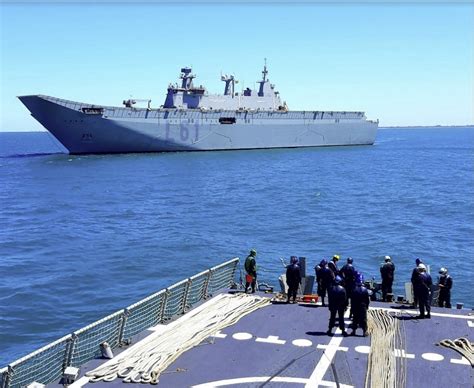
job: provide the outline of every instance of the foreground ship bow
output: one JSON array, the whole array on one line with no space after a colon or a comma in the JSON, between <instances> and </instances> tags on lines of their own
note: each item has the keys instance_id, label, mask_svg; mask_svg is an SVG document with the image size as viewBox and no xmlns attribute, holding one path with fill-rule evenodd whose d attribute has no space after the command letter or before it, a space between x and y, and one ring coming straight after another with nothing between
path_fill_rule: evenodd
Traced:
<instances>
[{"instance_id":1,"label":"foreground ship bow","mask_svg":"<svg viewBox=\"0 0 474 388\"><path fill-rule=\"evenodd\" d=\"M64 145L71 154L219 150L352 145L369 145L374 143L379 122L367 120L363 112L303 111L289 111L267 76L268 72L265 65L257 90L246 89L240 94L234 91L236 81L233 75L220 77L225 84L224 95L210 95L202 85L195 87L192 82L195 77L189 68L181 69L181 84L169 84L165 104L158 109L151 109L149 99L147 108L135 108L136 100L123 101L124 107L112 107L76 102L43 95L20 96L19 98L37 120Z\"/></svg>"}]
</instances>

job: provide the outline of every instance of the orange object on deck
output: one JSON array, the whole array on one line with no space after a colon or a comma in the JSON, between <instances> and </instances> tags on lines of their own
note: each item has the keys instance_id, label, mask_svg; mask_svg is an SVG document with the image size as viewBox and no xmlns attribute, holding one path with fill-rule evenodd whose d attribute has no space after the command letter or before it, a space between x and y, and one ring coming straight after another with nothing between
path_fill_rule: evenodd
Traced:
<instances>
[{"instance_id":1,"label":"orange object on deck","mask_svg":"<svg viewBox=\"0 0 474 388\"><path fill-rule=\"evenodd\" d=\"M310 294L308 295L303 295L303 299L302 297L303 302L312 303L317 303L319 296L316 294Z\"/></svg>"}]
</instances>

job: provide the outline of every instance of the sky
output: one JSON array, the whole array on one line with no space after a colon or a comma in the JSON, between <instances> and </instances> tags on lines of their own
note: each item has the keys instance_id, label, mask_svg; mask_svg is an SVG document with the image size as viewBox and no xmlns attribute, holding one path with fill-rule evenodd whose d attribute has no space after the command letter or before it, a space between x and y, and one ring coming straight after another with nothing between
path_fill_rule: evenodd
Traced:
<instances>
[{"instance_id":1,"label":"sky","mask_svg":"<svg viewBox=\"0 0 474 388\"><path fill-rule=\"evenodd\" d=\"M44 94L84 102L107 105L120 105L125 98L152 98L152 107L162 106L168 84L176 81L181 67L192 66L198 84L203 84L212 93L223 92L221 73L234 73L241 87L252 87L259 78L266 57L270 79L290 108L296 110L364 110L369 119L380 119L380 126L446 125L474 124L474 59L474 4L425 3L409 4L380 3L296 4L292 3L228 4L221 3L139 4L102 3L98 4L22 3L1 3L0 60L1 84L0 131L34 131L43 129L15 96L29 94Z\"/></svg>"}]
</instances>

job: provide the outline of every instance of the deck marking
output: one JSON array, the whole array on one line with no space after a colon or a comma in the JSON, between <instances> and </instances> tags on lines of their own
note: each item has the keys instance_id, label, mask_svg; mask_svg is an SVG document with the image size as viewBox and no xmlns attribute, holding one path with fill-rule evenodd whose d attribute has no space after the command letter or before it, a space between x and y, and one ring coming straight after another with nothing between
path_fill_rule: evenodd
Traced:
<instances>
[{"instance_id":1,"label":"deck marking","mask_svg":"<svg viewBox=\"0 0 474 388\"><path fill-rule=\"evenodd\" d=\"M150 328L146 329L148 331L159 332L163 332L167 327L167 326L163 324L159 324L155 326Z\"/></svg>"},{"instance_id":2,"label":"deck marking","mask_svg":"<svg viewBox=\"0 0 474 388\"><path fill-rule=\"evenodd\" d=\"M460 358L462 359L451 359L450 362L454 364L468 365L471 366L470 362L464 357Z\"/></svg>"},{"instance_id":3,"label":"deck marking","mask_svg":"<svg viewBox=\"0 0 474 388\"><path fill-rule=\"evenodd\" d=\"M310 388L315 388L322 385L322 380L332 361L344 337L340 336L333 336L310 377L305 387ZM341 331L338 327L334 334L341 334ZM348 318L350 311L348 310L343 317Z\"/></svg>"},{"instance_id":4,"label":"deck marking","mask_svg":"<svg viewBox=\"0 0 474 388\"><path fill-rule=\"evenodd\" d=\"M467 321L469 327L472 327L470 328L474 327L474 321Z\"/></svg>"},{"instance_id":5,"label":"deck marking","mask_svg":"<svg viewBox=\"0 0 474 388\"><path fill-rule=\"evenodd\" d=\"M327 349L331 347L333 347L333 345L329 344L328 345L318 344L317 347L319 349ZM347 347L336 346L335 349L337 351L342 351L347 352L349 348Z\"/></svg>"},{"instance_id":6,"label":"deck marking","mask_svg":"<svg viewBox=\"0 0 474 388\"><path fill-rule=\"evenodd\" d=\"M295 339L297 340L293 340L292 343L294 346L303 347L307 347L312 346L312 342L310 340L304 339Z\"/></svg>"},{"instance_id":7,"label":"deck marking","mask_svg":"<svg viewBox=\"0 0 474 388\"><path fill-rule=\"evenodd\" d=\"M354 350L360 353L367 354L369 354L371 349L370 346L362 345L354 347Z\"/></svg>"},{"instance_id":8,"label":"deck marking","mask_svg":"<svg viewBox=\"0 0 474 388\"><path fill-rule=\"evenodd\" d=\"M220 331L216 332L213 336L212 334L212 337L217 338L226 338L227 336L227 334L220 333L222 332Z\"/></svg>"},{"instance_id":9,"label":"deck marking","mask_svg":"<svg viewBox=\"0 0 474 388\"><path fill-rule=\"evenodd\" d=\"M430 361L442 361L444 358L445 357L441 355L436 353L424 353L420 356L424 359Z\"/></svg>"},{"instance_id":10,"label":"deck marking","mask_svg":"<svg viewBox=\"0 0 474 388\"><path fill-rule=\"evenodd\" d=\"M278 336L269 336L266 338L262 338L258 337L256 338L256 342L268 343L275 344L280 344L282 345L286 343L286 341L284 340L280 340Z\"/></svg>"},{"instance_id":11,"label":"deck marking","mask_svg":"<svg viewBox=\"0 0 474 388\"><path fill-rule=\"evenodd\" d=\"M192 388L209 388L218 387L241 384L263 383L270 382L282 383L303 384L307 384L309 380L305 378L285 377L277 376L272 378L271 376L264 376L260 377L250 377L222 380L210 382L192 386ZM321 380L319 384L320 387L335 387L337 386L335 382ZM339 384L339 388L354 388L354 386L345 384Z\"/></svg>"},{"instance_id":12,"label":"deck marking","mask_svg":"<svg viewBox=\"0 0 474 388\"><path fill-rule=\"evenodd\" d=\"M252 338L252 335L249 333L244 332L240 332L238 333L234 333L232 337L237 340L248 340Z\"/></svg>"},{"instance_id":13,"label":"deck marking","mask_svg":"<svg viewBox=\"0 0 474 388\"><path fill-rule=\"evenodd\" d=\"M403 349L394 349L394 353L396 357L401 357L409 359L414 359L415 357L415 355L414 354L406 353L407 352Z\"/></svg>"},{"instance_id":14,"label":"deck marking","mask_svg":"<svg viewBox=\"0 0 474 388\"><path fill-rule=\"evenodd\" d=\"M396 309L381 307L369 307L369 309L378 310L384 310L390 312L395 312L408 314L413 315L419 315L419 311L416 309ZM468 319L472 319L472 316L466 315L459 315L453 314L439 313L431 311L431 316L443 317L448 318Z\"/></svg>"}]
</instances>

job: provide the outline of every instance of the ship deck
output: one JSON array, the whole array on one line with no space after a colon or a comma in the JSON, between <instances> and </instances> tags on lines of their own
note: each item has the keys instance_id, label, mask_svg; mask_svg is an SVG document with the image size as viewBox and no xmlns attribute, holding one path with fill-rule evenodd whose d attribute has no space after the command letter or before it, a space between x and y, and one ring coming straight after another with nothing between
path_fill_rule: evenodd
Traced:
<instances>
[{"instance_id":1,"label":"ship deck","mask_svg":"<svg viewBox=\"0 0 474 388\"><path fill-rule=\"evenodd\" d=\"M338 329L332 337L327 335L329 312L327 308L317 305L293 304L272 304L253 312L184 353L172 363L160 377L158 387L211 387L224 386L259 387L288 386L335 387L338 381L340 387L364 387L369 354L371 347L371 337L362 337L360 328L355 336L343 337ZM406 339L406 348L396 352L397 357L404 357L407 387L435 386L472 387L474 382L473 369L468 361L453 350L437 345L441 340L463 337L471 338L474 322L471 310L461 310L432 308L431 319L416 320L417 311L407 306L392 303L372 302L371 307L398 311ZM128 384L119 379L109 382L90 383L84 374L107 361L95 359L80 368L80 378L71 387L91 386L112 388ZM155 332L162 330L165 325L159 325L137 335L131 346ZM350 322L346 317L346 328ZM185 315L178 319L187 319Z\"/></svg>"}]
</instances>

